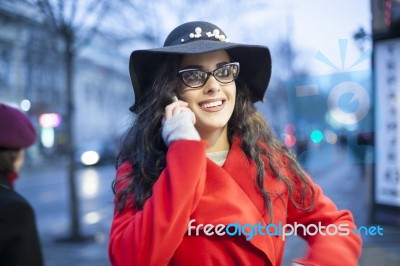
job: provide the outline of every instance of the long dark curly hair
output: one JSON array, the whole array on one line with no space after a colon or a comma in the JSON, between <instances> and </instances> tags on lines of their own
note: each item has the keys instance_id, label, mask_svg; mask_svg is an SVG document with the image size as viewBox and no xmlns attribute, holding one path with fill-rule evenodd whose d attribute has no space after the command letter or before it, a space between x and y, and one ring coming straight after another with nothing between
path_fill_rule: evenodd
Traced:
<instances>
[{"instance_id":1,"label":"long dark curly hair","mask_svg":"<svg viewBox=\"0 0 400 266\"><path fill-rule=\"evenodd\" d=\"M125 206L127 200L132 200L134 208L141 210L145 202L152 194L152 188L161 172L166 166L166 158L167 148L161 136L162 122L165 106L171 103L171 99L175 94L179 96L179 81L176 74L182 56L169 56L160 67L154 82L140 99L138 111L132 125L126 134L118 158L117 167L128 160L133 167L133 172L121 178L114 180L112 187L116 197L118 210L121 211ZM240 135L242 149L246 156L254 162L257 168L256 184L264 199L265 209L272 219L272 205L269 192L264 188L264 181L266 173L270 173L275 177L286 184L291 201L297 209L308 211L313 208L313 201L309 202L305 200L310 192L313 199L314 191L308 178L299 165L293 153L277 139L267 124L263 116L255 107L251 100L249 87L239 76L236 82L236 104L231 118L228 123L228 140L230 144L235 136ZM115 191L118 183L126 180L128 184L122 191ZM282 173L281 169L286 169L286 174ZM295 198L295 194L300 196Z\"/></svg>"}]
</instances>

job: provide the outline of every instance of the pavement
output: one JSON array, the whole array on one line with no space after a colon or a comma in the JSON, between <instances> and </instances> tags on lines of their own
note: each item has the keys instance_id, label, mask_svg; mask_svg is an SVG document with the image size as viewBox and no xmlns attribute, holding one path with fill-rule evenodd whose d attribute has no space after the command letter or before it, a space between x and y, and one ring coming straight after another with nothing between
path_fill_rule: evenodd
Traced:
<instances>
[{"instance_id":1,"label":"pavement","mask_svg":"<svg viewBox=\"0 0 400 266\"><path fill-rule=\"evenodd\" d=\"M44 255L47 266L103 266L110 265L107 254L108 233L112 217L112 195L110 186L114 170L112 166L98 170L103 193L100 198L95 199L82 210L82 220L86 219L91 212L95 209L102 213L101 218L91 223L84 222L81 229L83 236L89 236L84 241L72 242L63 240L63 233L68 232L68 215L60 215L53 211L49 215L49 211L41 207L34 195L29 193L29 185L24 185L25 179L21 180L20 191L31 201L37 213L38 226L40 232ZM315 146L307 156L307 160L302 162L304 167L322 188L325 194L331 198L337 205L339 209L347 209L352 212L358 226L368 226L371 206L372 165L362 165L363 169L349 159L352 155L345 149L339 146ZM363 242L362 255L359 262L360 266L373 266L382 265L389 266L400 265L400 226L382 225L384 229L384 236L362 236ZM290 266L293 258L301 257L306 252L307 246L306 242L297 237L289 237L286 243L283 266ZM25 170L26 174L35 175L34 172L39 170L33 168ZM67 185L56 183L57 188Z\"/></svg>"},{"instance_id":2,"label":"pavement","mask_svg":"<svg viewBox=\"0 0 400 266\"><path fill-rule=\"evenodd\" d=\"M311 175L316 183L320 185L326 195L332 199L339 209L346 209L351 211L358 227L363 226L378 226L378 224L372 224L370 220L371 214L372 198L371 194L373 181L373 164L356 164L352 152L340 146L321 146L315 145L307 156L307 161L303 162L303 166ZM382 265L389 266L400 265L400 226L386 225L380 225L383 229L383 236L377 235L361 235L363 242L362 254L359 261L359 266L375 266ZM283 266L289 266L293 258L300 257L306 252L307 246L306 242L298 237L292 237L287 240ZM338 263L337 266L347 266ZM396 215L400 218L400 212Z\"/></svg>"}]
</instances>

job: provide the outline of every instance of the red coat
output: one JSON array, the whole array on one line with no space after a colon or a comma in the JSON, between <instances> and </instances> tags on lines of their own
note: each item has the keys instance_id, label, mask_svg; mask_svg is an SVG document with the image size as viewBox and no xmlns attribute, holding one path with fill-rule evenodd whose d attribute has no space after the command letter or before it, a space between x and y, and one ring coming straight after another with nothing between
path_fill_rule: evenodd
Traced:
<instances>
[{"instance_id":1,"label":"red coat","mask_svg":"<svg viewBox=\"0 0 400 266\"><path fill-rule=\"evenodd\" d=\"M138 265L225 265L281 265L285 242L281 236L256 235L248 242L245 236L213 235L209 236L200 231L200 236L188 235L188 225L190 220L195 219L193 226L200 224L230 224L236 222L240 224L258 224L267 225L270 217L265 213L263 199L254 184L256 170L254 165L242 152L239 139L234 142L222 169L205 156L206 145L205 141L191 141L181 140L171 143L167 155L167 165L154 185L152 196L145 202L143 210L137 211L127 207L121 212L116 211L112 223L109 247L109 254L112 264L121 266ZM313 183L315 191L315 208L309 212L299 211L292 205L285 186L270 175L265 178L266 189L270 192L273 204L274 224L282 223L315 224L349 224L350 230L356 227L351 214L347 211L338 211L333 202L324 195L319 187ZM357 265L361 249L361 238L352 232L349 236L329 236L317 235L304 237L310 246L307 258L296 261L309 265L344 265L348 266ZM130 164L125 163L117 170L117 178L131 171Z\"/></svg>"}]
</instances>

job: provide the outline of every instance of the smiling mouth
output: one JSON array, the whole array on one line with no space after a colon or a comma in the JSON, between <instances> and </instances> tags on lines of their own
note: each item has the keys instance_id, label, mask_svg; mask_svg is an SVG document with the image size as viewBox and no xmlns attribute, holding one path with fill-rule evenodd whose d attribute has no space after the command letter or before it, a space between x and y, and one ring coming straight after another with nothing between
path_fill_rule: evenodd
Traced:
<instances>
[{"instance_id":1,"label":"smiling mouth","mask_svg":"<svg viewBox=\"0 0 400 266\"><path fill-rule=\"evenodd\" d=\"M206 103L199 105L203 108L211 108L215 107L220 106L223 104L223 101L221 100L217 101L208 103Z\"/></svg>"},{"instance_id":2,"label":"smiling mouth","mask_svg":"<svg viewBox=\"0 0 400 266\"><path fill-rule=\"evenodd\" d=\"M217 99L213 100L209 99L211 100L206 100L198 103L198 104L201 109L202 110L206 112L217 112L221 111L224 107L225 105L226 99Z\"/></svg>"}]
</instances>

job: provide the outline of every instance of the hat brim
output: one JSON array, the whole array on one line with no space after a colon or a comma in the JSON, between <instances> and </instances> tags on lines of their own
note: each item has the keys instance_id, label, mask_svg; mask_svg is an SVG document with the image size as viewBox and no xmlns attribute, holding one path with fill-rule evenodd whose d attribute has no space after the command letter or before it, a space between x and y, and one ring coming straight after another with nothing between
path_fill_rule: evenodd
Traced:
<instances>
[{"instance_id":1,"label":"hat brim","mask_svg":"<svg viewBox=\"0 0 400 266\"><path fill-rule=\"evenodd\" d=\"M155 71L165 57L169 55L174 55L197 54L222 50L227 50L234 60L240 63L240 72L239 76L246 81L250 88L253 102L262 101L270 80L271 74L271 57L268 47L259 45L249 45L226 42L221 42L206 40L198 40L178 45L146 50L136 50L131 53L129 67L131 79L135 95L135 104L129 109L133 112L137 112L138 99L143 95L143 90L149 88L154 79Z\"/></svg>"}]
</instances>

